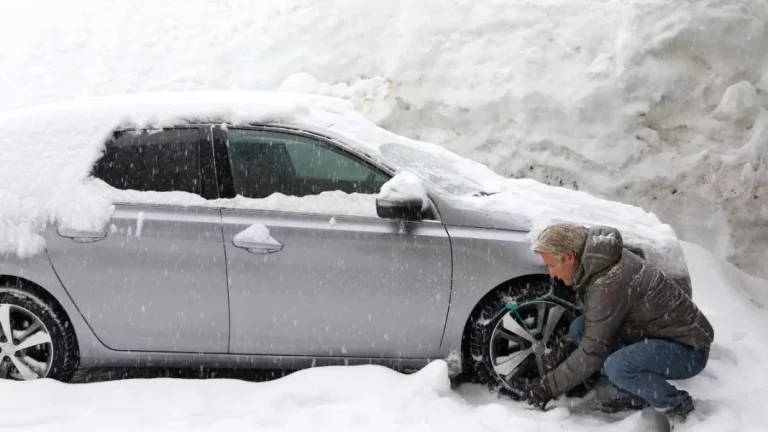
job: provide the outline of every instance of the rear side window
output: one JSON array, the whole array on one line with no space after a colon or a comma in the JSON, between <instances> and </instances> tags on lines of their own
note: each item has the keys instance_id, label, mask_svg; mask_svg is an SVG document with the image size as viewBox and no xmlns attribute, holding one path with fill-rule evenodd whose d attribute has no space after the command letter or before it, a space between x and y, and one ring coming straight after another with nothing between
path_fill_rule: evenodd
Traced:
<instances>
[{"instance_id":1,"label":"rear side window","mask_svg":"<svg viewBox=\"0 0 768 432\"><path fill-rule=\"evenodd\" d=\"M158 131L118 131L106 145L105 153L94 168L94 176L119 189L127 190L164 192L179 191L201 195L201 177L198 129L175 128Z\"/></svg>"}]
</instances>

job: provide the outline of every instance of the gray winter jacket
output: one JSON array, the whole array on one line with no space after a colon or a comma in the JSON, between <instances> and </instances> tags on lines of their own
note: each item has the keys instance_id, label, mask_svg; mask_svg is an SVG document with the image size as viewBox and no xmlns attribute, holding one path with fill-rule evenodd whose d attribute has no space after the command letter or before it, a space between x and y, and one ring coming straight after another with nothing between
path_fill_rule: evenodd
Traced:
<instances>
[{"instance_id":1,"label":"gray winter jacket","mask_svg":"<svg viewBox=\"0 0 768 432\"><path fill-rule=\"evenodd\" d=\"M586 324L584 335L577 349L561 364L546 376L546 381L555 397L574 387L599 370L608 356L615 349L617 340L629 342L640 341L644 338L674 340L698 349L708 349L714 339L714 331L707 319L686 293L655 265L642 259L623 247L623 238L617 229L606 227L590 228L581 256L581 264L574 278L574 288L581 301Z\"/></svg>"}]
</instances>

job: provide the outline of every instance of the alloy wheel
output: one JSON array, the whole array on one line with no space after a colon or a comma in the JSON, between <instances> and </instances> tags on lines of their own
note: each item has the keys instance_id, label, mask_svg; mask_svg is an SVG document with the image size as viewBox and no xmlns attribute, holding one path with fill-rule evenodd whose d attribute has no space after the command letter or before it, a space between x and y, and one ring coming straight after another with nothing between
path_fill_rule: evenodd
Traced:
<instances>
[{"instance_id":1,"label":"alloy wheel","mask_svg":"<svg viewBox=\"0 0 768 432\"><path fill-rule=\"evenodd\" d=\"M494 372L503 380L508 383L515 378L532 378L541 376L545 373L544 358L549 353L556 342L568 332L569 326L573 318L573 313L561 305L545 300L538 300L524 303L520 306L508 311L495 325L490 340L489 358Z\"/></svg>"},{"instance_id":2,"label":"alloy wheel","mask_svg":"<svg viewBox=\"0 0 768 432\"><path fill-rule=\"evenodd\" d=\"M0 379L31 380L46 377L50 371L54 355L53 345L49 331L38 317L28 310L20 306L9 304L0 304Z\"/></svg>"}]
</instances>

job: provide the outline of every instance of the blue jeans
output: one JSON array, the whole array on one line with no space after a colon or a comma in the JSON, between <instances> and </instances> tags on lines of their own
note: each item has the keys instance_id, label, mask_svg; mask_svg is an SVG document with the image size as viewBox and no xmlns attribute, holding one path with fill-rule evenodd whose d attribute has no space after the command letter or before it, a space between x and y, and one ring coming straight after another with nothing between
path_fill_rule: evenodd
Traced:
<instances>
[{"instance_id":1,"label":"blue jeans","mask_svg":"<svg viewBox=\"0 0 768 432\"><path fill-rule=\"evenodd\" d=\"M608 356L602 368L603 375L607 376L616 387L642 398L655 408L664 411L671 411L683 405L693 404L690 395L665 381L687 379L697 375L704 369L710 356L708 350L699 350L679 342L657 339L645 339L641 341L629 344L620 343L620 348ZM585 316L580 316L571 323L569 334L574 343L579 344L585 330Z\"/></svg>"}]
</instances>

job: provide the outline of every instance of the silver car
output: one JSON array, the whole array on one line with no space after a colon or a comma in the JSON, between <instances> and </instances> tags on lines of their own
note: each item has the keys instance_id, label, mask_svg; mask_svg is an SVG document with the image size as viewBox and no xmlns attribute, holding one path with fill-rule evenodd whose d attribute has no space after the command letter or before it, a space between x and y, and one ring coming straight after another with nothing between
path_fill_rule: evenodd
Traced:
<instances>
[{"instance_id":1,"label":"silver car","mask_svg":"<svg viewBox=\"0 0 768 432\"><path fill-rule=\"evenodd\" d=\"M110 222L99 232L81 232L53 226L46 231L47 251L27 259L0 255L0 377L27 380L46 377L66 381L81 367L217 367L298 369L324 365L379 364L410 372L435 359L447 359L452 375L472 375L493 388L507 388L512 377L537 377L541 358L565 333L579 310L567 289L548 278L541 259L531 251L525 227L481 211L455 207L439 191L428 188L428 202L413 198L370 200L370 214L344 214L336 209L307 211L300 206L254 208L248 200L272 197L304 197L337 191L374 198L395 173L392 167L367 155L360 144L343 140L329 130L293 124L257 124L236 126L215 123L184 125L156 130L118 130L106 144L104 153L93 167L92 176L119 190L182 192L200 197L200 206L138 199L116 202ZM267 228L268 237L238 235L254 225Z\"/></svg>"}]
</instances>

